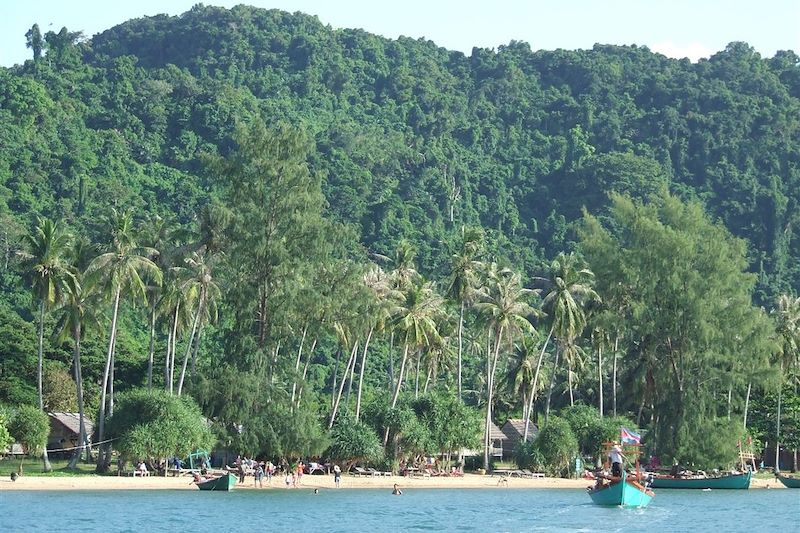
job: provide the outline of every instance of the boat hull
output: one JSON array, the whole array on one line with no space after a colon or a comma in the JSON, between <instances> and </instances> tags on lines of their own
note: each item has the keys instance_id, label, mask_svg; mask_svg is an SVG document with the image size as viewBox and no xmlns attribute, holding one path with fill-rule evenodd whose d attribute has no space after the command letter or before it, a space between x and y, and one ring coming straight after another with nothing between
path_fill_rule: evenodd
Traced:
<instances>
[{"instance_id":1,"label":"boat hull","mask_svg":"<svg viewBox=\"0 0 800 533\"><path fill-rule=\"evenodd\" d=\"M784 486L788 488L800 488L800 478L790 477L779 475L776 476Z\"/></svg>"},{"instance_id":2,"label":"boat hull","mask_svg":"<svg viewBox=\"0 0 800 533\"><path fill-rule=\"evenodd\" d=\"M651 486L656 489L748 489L750 484L752 473L748 471L747 473L730 475L714 478L676 478L667 476L661 477L654 477Z\"/></svg>"},{"instance_id":3,"label":"boat hull","mask_svg":"<svg viewBox=\"0 0 800 533\"><path fill-rule=\"evenodd\" d=\"M588 492L592 500L596 505L609 506L634 507L646 507L654 497L654 493L636 482L623 477L622 479L600 488L590 488Z\"/></svg>"},{"instance_id":4,"label":"boat hull","mask_svg":"<svg viewBox=\"0 0 800 533\"><path fill-rule=\"evenodd\" d=\"M237 477L234 475L230 473L198 483L196 484L200 490L219 491L231 491L237 482Z\"/></svg>"}]
</instances>

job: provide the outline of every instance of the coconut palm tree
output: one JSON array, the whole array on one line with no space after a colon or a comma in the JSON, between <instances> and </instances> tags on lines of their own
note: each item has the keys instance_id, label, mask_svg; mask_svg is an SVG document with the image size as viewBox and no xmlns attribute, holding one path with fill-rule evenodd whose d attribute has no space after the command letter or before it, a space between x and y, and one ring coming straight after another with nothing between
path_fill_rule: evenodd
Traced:
<instances>
[{"instance_id":1,"label":"coconut palm tree","mask_svg":"<svg viewBox=\"0 0 800 533\"><path fill-rule=\"evenodd\" d=\"M44 322L46 313L61 301L67 283L74 281L74 275L65 258L68 252L71 236L60 228L58 223L45 218L40 218L32 233L25 236L28 251L21 253L28 266L28 275L35 297L39 304L38 360L37 375L38 396L40 409L44 411L42 379L43 373L43 352ZM51 469L45 445L43 453L44 470L48 473Z\"/></svg>"},{"instance_id":2,"label":"coconut palm tree","mask_svg":"<svg viewBox=\"0 0 800 533\"><path fill-rule=\"evenodd\" d=\"M190 275L188 280L183 284L182 289L189 294L196 294L195 302L196 308L189 338L178 384L177 395L181 396L190 351L194 343L194 349L192 357L192 375L194 379L197 355L204 325L216 320L217 312L216 303L221 297L221 292L213 277L213 258L201 250L201 252L193 252L190 257L185 260Z\"/></svg>"},{"instance_id":3,"label":"coconut palm tree","mask_svg":"<svg viewBox=\"0 0 800 533\"><path fill-rule=\"evenodd\" d=\"M448 291L448 296L460 305L458 329L457 385L458 399L462 398L462 366L463 344L463 328L465 308L473 299L478 278L477 273L481 266L480 262L474 260L481 248L483 237L483 231L479 228L462 228L462 240L459 252L453 255Z\"/></svg>"},{"instance_id":4,"label":"coconut palm tree","mask_svg":"<svg viewBox=\"0 0 800 533\"><path fill-rule=\"evenodd\" d=\"M570 372L579 354L575 341L582 332L586 324L586 315L583 307L590 301L600 301L599 297L591 286L594 275L573 252L565 255L562 251L551 264L552 277L546 280L548 287L542 306L553 317L552 331L557 341L556 353L550 385L545 408L545 421L548 415L558 367L559 357L563 352L569 359Z\"/></svg>"},{"instance_id":5,"label":"coconut palm tree","mask_svg":"<svg viewBox=\"0 0 800 533\"><path fill-rule=\"evenodd\" d=\"M57 341L62 344L70 337L74 344L73 355L73 368L79 417L79 445L73 454L67 468L75 469L80 456L86 451L87 462L89 457L88 438L84 422L84 397L81 358L81 340L87 329L100 329L100 318L96 311L98 307L97 297L85 289L81 282L80 276L76 276L68 280L65 289L64 301L60 308L61 316L57 325Z\"/></svg>"},{"instance_id":6,"label":"coconut palm tree","mask_svg":"<svg viewBox=\"0 0 800 533\"><path fill-rule=\"evenodd\" d=\"M114 390L109 378L113 371L113 363L119 306L123 293L134 299L146 299L146 287L143 277L148 276L157 283L161 283L162 275L156 264L148 258L154 254L154 250L138 246L130 212L119 212L114 208L107 221L110 229L111 239L107 252L100 255L91 262L86 273L87 279L92 287L103 287L112 300L111 323L108 348L101 390L101 400L98 421L98 440L102 443L104 436L107 392ZM107 468L106 453L107 447L103 446L98 456L98 470L103 471ZM113 414L113 392L109 396L109 411Z\"/></svg>"},{"instance_id":7,"label":"coconut palm tree","mask_svg":"<svg viewBox=\"0 0 800 533\"><path fill-rule=\"evenodd\" d=\"M484 468L489 469L489 439L495 378L501 347L505 344L508 354L513 352L514 339L521 333L530 333L535 331L528 318L537 315L537 310L525 301L537 294L537 290L527 289L522 286L520 275L508 269L499 270L495 264L490 264L487 270L487 282L483 287L475 307L484 320L488 327L493 349L489 351L487 361L487 398L484 443Z\"/></svg>"}]
</instances>

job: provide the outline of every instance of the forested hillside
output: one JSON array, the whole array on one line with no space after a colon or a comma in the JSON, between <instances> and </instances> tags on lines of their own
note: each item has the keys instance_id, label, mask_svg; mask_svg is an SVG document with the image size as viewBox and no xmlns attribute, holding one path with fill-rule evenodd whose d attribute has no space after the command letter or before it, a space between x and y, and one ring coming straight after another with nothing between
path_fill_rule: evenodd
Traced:
<instances>
[{"instance_id":1,"label":"forested hillside","mask_svg":"<svg viewBox=\"0 0 800 533\"><path fill-rule=\"evenodd\" d=\"M529 417L582 400L612 415L628 415L671 457L715 448L697 443L712 421L763 407L798 362L800 262L800 57L788 50L766 59L740 41L699 63L670 59L641 47L597 45L589 51L533 51L522 41L464 56L419 39L390 40L358 30L335 30L311 16L238 6L230 10L199 5L178 17L159 16L132 20L86 40L67 28L42 35L36 26L27 34L32 60L0 72L0 355L0 402L37 404L37 329L43 316L44 389L52 408L75 409L74 362L82 357L87 407L105 410L104 373L119 390L152 384L180 395L183 385L219 425L219 438L254 453L310 453L337 439L337 412L365 421L380 439L414 450L453 448L423 413L465 408L428 394L463 398L470 413L480 409L485 423L509 415ZM36 252L38 216L59 222L37 237L64 237L58 264L66 273L42 287ZM400 413L417 413L429 436L421 440ZM63 326L83 308L78 332Z\"/></svg>"}]
</instances>

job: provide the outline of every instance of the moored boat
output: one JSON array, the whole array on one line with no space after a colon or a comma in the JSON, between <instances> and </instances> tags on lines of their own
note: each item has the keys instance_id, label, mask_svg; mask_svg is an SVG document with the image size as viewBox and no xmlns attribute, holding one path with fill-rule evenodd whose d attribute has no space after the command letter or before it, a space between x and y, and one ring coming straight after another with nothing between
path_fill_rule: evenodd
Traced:
<instances>
[{"instance_id":1,"label":"moored boat","mask_svg":"<svg viewBox=\"0 0 800 533\"><path fill-rule=\"evenodd\" d=\"M237 482L237 477L230 473L226 473L220 476L196 482L196 484L200 490L223 491L231 491Z\"/></svg>"},{"instance_id":2,"label":"moored boat","mask_svg":"<svg viewBox=\"0 0 800 533\"><path fill-rule=\"evenodd\" d=\"M748 470L747 472L740 474L731 474L715 477L701 476L703 477L685 477L665 475L654 475L651 486L657 489L748 489L751 481L752 471Z\"/></svg>"},{"instance_id":3,"label":"moored boat","mask_svg":"<svg viewBox=\"0 0 800 533\"><path fill-rule=\"evenodd\" d=\"M594 486L587 489L588 492L593 502L598 505L609 506L634 507L646 507L655 495L653 492L623 471L621 478L614 478L609 483L605 483L601 480Z\"/></svg>"},{"instance_id":4,"label":"moored boat","mask_svg":"<svg viewBox=\"0 0 800 533\"><path fill-rule=\"evenodd\" d=\"M783 485L788 488L800 488L800 477L796 477L788 476L777 473L776 476Z\"/></svg>"}]
</instances>

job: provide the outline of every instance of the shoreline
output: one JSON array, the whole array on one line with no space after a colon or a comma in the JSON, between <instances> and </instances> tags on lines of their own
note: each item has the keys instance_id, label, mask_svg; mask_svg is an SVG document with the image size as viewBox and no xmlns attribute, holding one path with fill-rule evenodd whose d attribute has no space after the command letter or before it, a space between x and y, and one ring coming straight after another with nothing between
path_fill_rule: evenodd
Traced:
<instances>
[{"instance_id":1,"label":"shoreline","mask_svg":"<svg viewBox=\"0 0 800 533\"><path fill-rule=\"evenodd\" d=\"M502 478L498 476L471 474L466 474L462 477L407 478L402 476L382 477L366 477L343 475L341 479L341 490L356 489L391 489L396 482L402 489L561 489L585 490L593 481L582 479L544 478L531 479L521 478ZM5 491L144 490L197 490L189 476L173 477L150 476L142 478L93 475L71 477L23 476L13 483L9 478L0 479L0 492ZM253 486L253 477L248 477L243 485L236 484L236 490L336 490L332 475L305 475L297 488L286 487L282 478L275 476L270 484L264 481L262 489ZM750 489L785 489L779 481L771 479L752 479Z\"/></svg>"}]
</instances>

